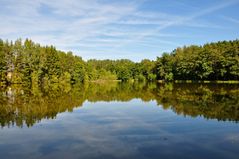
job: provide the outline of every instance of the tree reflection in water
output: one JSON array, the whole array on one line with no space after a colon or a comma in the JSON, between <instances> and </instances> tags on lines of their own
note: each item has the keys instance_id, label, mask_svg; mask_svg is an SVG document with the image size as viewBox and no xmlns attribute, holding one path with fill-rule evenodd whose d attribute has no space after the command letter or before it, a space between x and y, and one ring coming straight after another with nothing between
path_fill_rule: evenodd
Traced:
<instances>
[{"instance_id":1,"label":"tree reflection in water","mask_svg":"<svg viewBox=\"0 0 239 159\"><path fill-rule=\"evenodd\" d=\"M15 86L8 88L2 89L0 95L0 122L2 127L14 125L21 127L25 125L30 127L44 119L52 119L56 118L57 114L66 111L70 112L77 107L81 107L86 100L91 102L106 101L108 102L113 101L129 101L133 99L138 98L145 102L153 100L156 100L158 105L163 107L165 109L172 109L176 114L194 117L201 116L208 119L216 119L219 121L230 121L239 122L239 85L227 84L175 84L137 83L138 82L132 83L110 82L108 83L90 83L82 85L73 86L67 85L61 86L57 85L53 85L43 88L33 88L29 89L25 87Z\"/></svg>"}]
</instances>

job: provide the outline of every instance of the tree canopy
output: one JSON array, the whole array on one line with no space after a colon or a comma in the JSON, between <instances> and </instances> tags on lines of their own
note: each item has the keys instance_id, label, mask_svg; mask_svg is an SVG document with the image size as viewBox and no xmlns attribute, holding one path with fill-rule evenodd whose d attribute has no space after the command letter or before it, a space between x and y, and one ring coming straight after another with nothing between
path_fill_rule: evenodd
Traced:
<instances>
[{"instance_id":1,"label":"tree canopy","mask_svg":"<svg viewBox=\"0 0 239 159\"><path fill-rule=\"evenodd\" d=\"M28 39L23 42L20 38L14 42L8 40L4 41L0 39L0 84L5 85L13 83L18 83L30 85L35 84L41 85L55 83L79 83L98 80L118 80L127 81L132 79L138 81L146 81L163 80L167 81L180 80L239 80L239 40L229 41L224 41L213 43L209 43L202 46L196 46L194 45L181 47L174 50L170 53L164 53L155 60L144 59L140 62L134 62L128 59L112 60L99 60L93 59L85 61L80 57L75 55L71 52L65 52L57 50L54 46L42 46Z\"/></svg>"}]
</instances>

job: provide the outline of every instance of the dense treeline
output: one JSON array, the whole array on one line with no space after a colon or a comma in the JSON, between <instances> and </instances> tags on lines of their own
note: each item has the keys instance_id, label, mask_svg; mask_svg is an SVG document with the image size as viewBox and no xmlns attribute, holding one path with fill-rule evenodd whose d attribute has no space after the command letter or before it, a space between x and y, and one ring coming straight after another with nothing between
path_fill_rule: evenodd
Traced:
<instances>
[{"instance_id":1,"label":"dense treeline","mask_svg":"<svg viewBox=\"0 0 239 159\"><path fill-rule=\"evenodd\" d=\"M203 46L190 46L176 49L170 53L165 53L154 61L145 59L140 62L133 62L127 59L115 60L94 60L84 61L81 57L73 55L73 53L60 51L52 46L41 46L27 39L23 42L20 38L14 42L4 41L0 39L0 79L1 85L15 83L39 84L62 83L79 83L88 81L103 80L120 80L125 81L133 79L140 81L150 80L148 81L159 80L171 81L174 80L239 80L239 40L218 42L207 44Z\"/></svg>"},{"instance_id":2,"label":"dense treeline","mask_svg":"<svg viewBox=\"0 0 239 159\"><path fill-rule=\"evenodd\" d=\"M225 41L214 43L207 44L203 46L197 46L193 45L188 47L178 48L169 54L163 54L163 56L157 59L156 65L158 72L158 78L168 80L239 80L239 39L234 41Z\"/></svg>"},{"instance_id":3,"label":"dense treeline","mask_svg":"<svg viewBox=\"0 0 239 159\"><path fill-rule=\"evenodd\" d=\"M90 83L74 87L69 84L67 87L56 84L56 87L49 87L49 89L27 89L27 87L18 87L20 85L13 85L17 87L6 88L0 91L0 124L3 128L5 126L16 125L20 127L24 125L31 126L43 119L49 119L56 118L58 113L61 113L67 111L71 112L74 108L83 106L85 101L91 102L104 101L129 101L136 98L146 102L154 100L158 105L164 109L171 109L176 113L181 115L194 117L201 116L208 119L214 119L226 121L226 120L238 122L239 120L239 85L226 84L228 85L220 84L221 85L213 84L175 84L171 83L163 84L157 84L154 82L111 82L107 83Z\"/></svg>"},{"instance_id":4,"label":"dense treeline","mask_svg":"<svg viewBox=\"0 0 239 159\"><path fill-rule=\"evenodd\" d=\"M47 83L66 82L70 82L74 83L80 81L78 82L82 82L87 79L85 72L85 62L79 57L74 55L70 52L66 53L61 51L57 51L53 46L47 46L43 47L38 44L33 43L32 41L27 39L24 43L19 39L13 43L8 41L4 42L0 39L0 67L1 83L27 83L42 84Z\"/></svg>"}]
</instances>

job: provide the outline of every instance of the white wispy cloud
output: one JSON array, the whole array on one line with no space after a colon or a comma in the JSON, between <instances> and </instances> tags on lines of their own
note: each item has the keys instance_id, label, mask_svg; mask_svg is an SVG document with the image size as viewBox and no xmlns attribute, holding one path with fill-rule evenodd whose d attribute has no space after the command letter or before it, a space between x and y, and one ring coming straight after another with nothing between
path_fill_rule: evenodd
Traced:
<instances>
[{"instance_id":1,"label":"white wispy cloud","mask_svg":"<svg viewBox=\"0 0 239 159\"><path fill-rule=\"evenodd\" d=\"M239 19L231 18L233 17L222 16L222 18L224 18L226 20L234 23L239 24Z\"/></svg>"},{"instance_id":2,"label":"white wispy cloud","mask_svg":"<svg viewBox=\"0 0 239 159\"><path fill-rule=\"evenodd\" d=\"M236 0L232 1L226 1L217 5L215 5L211 7L205 9L195 13L189 16L185 16L177 17L171 20L172 21L167 21L163 23L160 26L153 30L147 31L149 32L144 32L144 33L136 37L129 42L131 42L143 39L144 38L151 35L156 34L161 31L165 29L173 26L184 25L185 25L185 23L192 21L197 18L202 16L213 12L219 10L237 3L239 3L239 1L235 1ZM128 40L127 42L123 43L122 44L121 46L129 44ZM199 25L201 25L200 23Z\"/></svg>"},{"instance_id":3,"label":"white wispy cloud","mask_svg":"<svg viewBox=\"0 0 239 159\"><path fill-rule=\"evenodd\" d=\"M105 52L105 54L102 58L108 57L114 52L117 59L119 50L126 50L128 46L137 47L145 46L145 48L155 48L154 52L163 50L158 46L166 44L176 47L182 43L177 42L173 39L180 38L194 37L196 35L185 34L178 32L167 32L168 27L181 26L192 28L213 28L222 29L225 27L203 19L198 18L237 3L237 1L226 1L204 9L189 5L177 1L173 2L180 7L191 10L196 10L189 15L162 12L161 10L149 10L141 9L145 4L151 3L146 0L122 1L113 1L109 2L97 0L37 0L33 1L23 0L19 1L15 0L2 0L0 3L0 23L1 27L0 32L0 38L14 40L18 38L30 38L42 44L53 44L59 49L66 50L71 50L81 54L85 50L89 53L88 57L94 58L97 54L96 48Z\"/></svg>"}]
</instances>

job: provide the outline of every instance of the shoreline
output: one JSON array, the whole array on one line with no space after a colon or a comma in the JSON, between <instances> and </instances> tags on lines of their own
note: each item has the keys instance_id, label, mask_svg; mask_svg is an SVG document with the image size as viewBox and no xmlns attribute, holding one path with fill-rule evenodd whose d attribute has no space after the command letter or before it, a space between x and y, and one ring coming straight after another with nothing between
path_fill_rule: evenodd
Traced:
<instances>
[{"instance_id":1,"label":"shoreline","mask_svg":"<svg viewBox=\"0 0 239 159\"><path fill-rule=\"evenodd\" d=\"M229 81L217 80L210 81L208 80L175 80L171 81L157 80L158 83L172 83L170 82L175 83L183 83L181 84L186 83L205 83L220 84L239 84L239 80L227 80Z\"/></svg>"}]
</instances>

